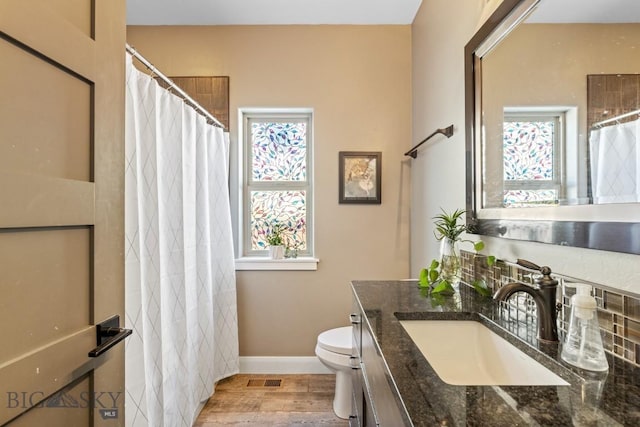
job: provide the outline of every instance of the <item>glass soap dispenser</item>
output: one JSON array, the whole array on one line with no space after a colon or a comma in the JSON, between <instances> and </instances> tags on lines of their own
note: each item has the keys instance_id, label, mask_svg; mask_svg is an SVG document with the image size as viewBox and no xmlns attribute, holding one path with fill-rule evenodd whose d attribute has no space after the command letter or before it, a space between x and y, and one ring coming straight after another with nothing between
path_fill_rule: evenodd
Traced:
<instances>
[{"instance_id":1,"label":"glass soap dispenser","mask_svg":"<svg viewBox=\"0 0 640 427\"><path fill-rule=\"evenodd\" d=\"M576 294L570 299L571 315L568 330L560 357L566 362L581 369L600 372L607 371L609 367L604 351L597 316L597 304L595 298L591 296L591 286L586 284L566 284L565 286L576 288Z\"/></svg>"}]
</instances>

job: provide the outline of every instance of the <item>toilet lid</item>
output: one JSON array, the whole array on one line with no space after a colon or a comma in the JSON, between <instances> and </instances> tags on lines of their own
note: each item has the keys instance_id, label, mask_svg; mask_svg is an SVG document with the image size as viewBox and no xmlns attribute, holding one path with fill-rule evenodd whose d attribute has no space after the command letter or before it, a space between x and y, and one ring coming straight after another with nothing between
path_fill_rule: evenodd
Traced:
<instances>
[{"instance_id":1,"label":"toilet lid","mask_svg":"<svg viewBox=\"0 0 640 427\"><path fill-rule=\"evenodd\" d=\"M352 327L348 326L329 330L321 333L318 337L317 343L320 347L332 352L347 355L351 355L352 349Z\"/></svg>"}]
</instances>

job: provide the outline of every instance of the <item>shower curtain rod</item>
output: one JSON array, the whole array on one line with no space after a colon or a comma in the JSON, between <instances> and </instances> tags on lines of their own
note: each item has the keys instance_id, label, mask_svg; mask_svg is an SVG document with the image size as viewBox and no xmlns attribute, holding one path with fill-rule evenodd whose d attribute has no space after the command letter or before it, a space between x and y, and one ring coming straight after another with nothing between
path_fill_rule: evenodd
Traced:
<instances>
[{"instance_id":1,"label":"shower curtain rod","mask_svg":"<svg viewBox=\"0 0 640 427\"><path fill-rule=\"evenodd\" d=\"M210 120L217 126L223 129L225 129L224 125L179 87L174 82L161 72L146 59L127 43L126 46L126 51L128 52L150 70L152 74L157 76L170 86L169 88L178 94L198 112Z\"/></svg>"},{"instance_id":2,"label":"shower curtain rod","mask_svg":"<svg viewBox=\"0 0 640 427\"><path fill-rule=\"evenodd\" d=\"M624 118L640 114L640 109L633 111L616 116L596 123L592 125L592 129L594 128L598 128L605 124L615 121L617 121Z\"/></svg>"}]
</instances>

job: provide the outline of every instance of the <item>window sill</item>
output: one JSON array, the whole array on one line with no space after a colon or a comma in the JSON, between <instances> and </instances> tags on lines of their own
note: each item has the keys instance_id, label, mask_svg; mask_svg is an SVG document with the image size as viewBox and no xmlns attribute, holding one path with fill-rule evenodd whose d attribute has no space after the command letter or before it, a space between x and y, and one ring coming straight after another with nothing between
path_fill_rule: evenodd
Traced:
<instances>
[{"instance_id":1,"label":"window sill","mask_svg":"<svg viewBox=\"0 0 640 427\"><path fill-rule=\"evenodd\" d=\"M289 258L276 260L264 257L243 257L235 260L235 271L266 270L280 270L303 271L301 270L313 271L317 270L317 265L320 259L309 257Z\"/></svg>"}]
</instances>

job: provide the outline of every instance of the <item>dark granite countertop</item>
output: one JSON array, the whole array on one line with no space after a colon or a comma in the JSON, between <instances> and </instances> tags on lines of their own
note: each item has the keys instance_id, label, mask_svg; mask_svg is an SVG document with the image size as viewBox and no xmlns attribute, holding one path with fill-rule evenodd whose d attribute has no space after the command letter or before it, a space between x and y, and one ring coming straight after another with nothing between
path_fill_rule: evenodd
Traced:
<instances>
[{"instance_id":1,"label":"dark granite countertop","mask_svg":"<svg viewBox=\"0 0 640 427\"><path fill-rule=\"evenodd\" d=\"M368 324L374 335L408 415L415 426L607 426L640 426L640 368L607 354L610 367L608 373L598 375L576 369L560 361L558 345L540 343L536 338L536 326L505 318L504 311L492 299L480 297L471 287L461 283L459 294L434 302L422 294L415 281L354 281L352 285L356 299L365 314ZM434 319L478 320L567 381L570 386L453 386L442 381L402 327L399 320Z\"/></svg>"}]
</instances>

